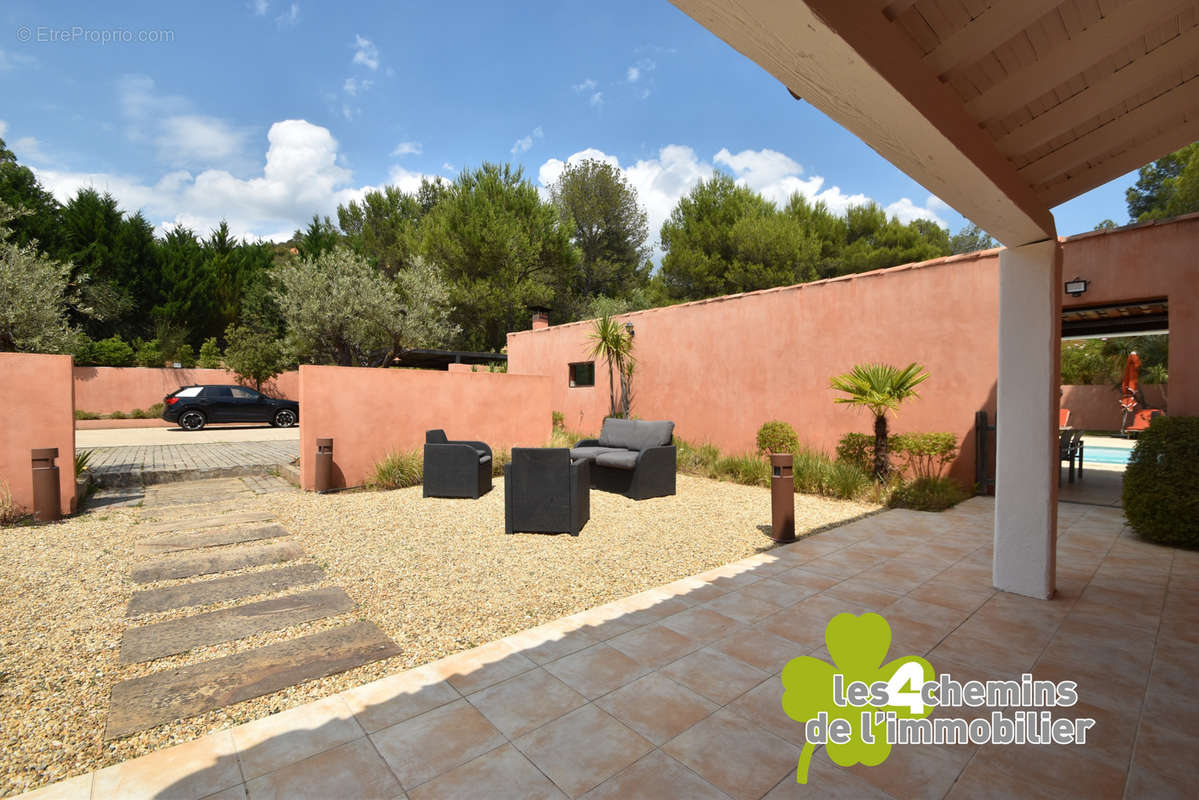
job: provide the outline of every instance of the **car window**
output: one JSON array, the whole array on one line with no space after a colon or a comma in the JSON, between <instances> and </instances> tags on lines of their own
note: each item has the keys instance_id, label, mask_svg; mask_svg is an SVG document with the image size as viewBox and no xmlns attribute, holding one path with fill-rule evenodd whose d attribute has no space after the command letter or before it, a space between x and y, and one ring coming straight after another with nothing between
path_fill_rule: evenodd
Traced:
<instances>
[{"instance_id":1,"label":"car window","mask_svg":"<svg viewBox=\"0 0 1199 800\"><path fill-rule=\"evenodd\" d=\"M260 395L252 390L247 389L243 387L231 387L232 396L237 399L257 400Z\"/></svg>"},{"instance_id":2,"label":"car window","mask_svg":"<svg viewBox=\"0 0 1199 800\"><path fill-rule=\"evenodd\" d=\"M206 398L223 399L227 399L232 397L231 388L224 386L212 386L203 388L202 396Z\"/></svg>"},{"instance_id":3,"label":"car window","mask_svg":"<svg viewBox=\"0 0 1199 800\"><path fill-rule=\"evenodd\" d=\"M189 398L199 396L203 387L193 386L195 387L188 387L181 389L175 393L174 397L185 398Z\"/></svg>"}]
</instances>

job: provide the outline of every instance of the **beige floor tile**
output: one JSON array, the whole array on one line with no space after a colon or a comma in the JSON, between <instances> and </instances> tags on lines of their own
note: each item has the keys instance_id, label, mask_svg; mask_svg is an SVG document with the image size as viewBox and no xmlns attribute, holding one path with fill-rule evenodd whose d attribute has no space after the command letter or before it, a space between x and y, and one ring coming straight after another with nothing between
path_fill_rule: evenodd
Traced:
<instances>
[{"instance_id":1,"label":"beige floor tile","mask_svg":"<svg viewBox=\"0 0 1199 800\"><path fill-rule=\"evenodd\" d=\"M537 730L518 739L514 743L530 761L571 797L578 797L634 762L653 749L652 743L642 737L593 704L588 704Z\"/></svg>"},{"instance_id":2,"label":"beige floor tile","mask_svg":"<svg viewBox=\"0 0 1199 800\"><path fill-rule=\"evenodd\" d=\"M107 798L154 798L158 800L195 800L237 785L243 781L236 755L236 747L229 731L223 731L97 771L93 786L93 796Z\"/></svg>"},{"instance_id":3,"label":"beige floor tile","mask_svg":"<svg viewBox=\"0 0 1199 800\"><path fill-rule=\"evenodd\" d=\"M61 781L18 796L21 800L91 800L94 772Z\"/></svg>"},{"instance_id":4,"label":"beige floor tile","mask_svg":"<svg viewBox=\"0 0 1199 800\"><path fill-rule=\"evenodd\" d=\"M350 708L340 696L332 696L239 726L230 731L237 748L244 778L250 780L364 736L366 732L356 721Z\"/></svg>"},{"instance_id":5,"label":"beige floor tile","mask_svg":"<svg viewBox=\"0 0 1199 800\"><path fill-rule=\"evenodd\" d=\"M483 796L489 800L552 800L566 796L511 744L506 744L444 774L412 790L408 796L413 800L474 800Z\"/></svg>"},{"instance_id":6,"label":"beige floor tile","mask_svg":"<svg viewBox=\"0 0 1199 800\"><path fill-rule=\"evenodd\" d=\"M792 658L805 654L806 648L793 641L764 630L751 628L733 633L711 645L711 649L722 652L771 674L778 674Z\"/></svg>"},{"instance_id":7,"label":"beige floor tile","mask_svg":"<svg viewBox=\"0 0 1199 800\"><path fill-rule=\"evenodd\" d=\"M729 593L706 604L701 607L714 611L744 624L750 624L758 620L781 610L782 606L749 594L746 589ZM762 580L747 589L751 589L769 581ZM777 583L772 580L768 583Z\"/></svg>"},{"instance_id":8,"label":"beige floor tile","mask_svg":"<svg viewBox=\"0 0 1199 800\"><path fill-rule=\"evenodd\" d=\"M787 774L794 774L801 749L728 710L721 710L686 731L662 747L665 752L732 797L741 800L756 800L766 794Z\"/></svg>"},{"instance_id":9,"label":"beige floor tile","mask_svg":"<svg viewBox=\"0 0 1199 800\"><path fill-rule=\"evenodd\" d=\"M709 642L720 638L743 626L735 620L708 608L696 607L667 618L661 624L683 635L700 642Z\"/></svg>"},{"instance_id":10,"label":"beige floor tile","mask_svg":"<svg viewBox=\"0 0 1199 800\"><path fill-rule=\"evenodd\" d=\"M1136 798L1150 798L1154 800L1193 800L1196 789L1194 779L1182 778L1154 771L1134 764L1131 769L1127 779L1124 797L1131 799Z\"/></svg>"},{"instance_id":11,"label":"beige floor tile","mask_svg":"<svg viewBox=\"0 0 1199 800\"><path fill-rule=\"evenodd\" d=\"M598 641L584 629L565 630L565 626L552 623L513 635L505 640L515 651L537 664L544 664L578 651L594 644Z\"/></svg>"},{"instance_id":12,"label":"beige floor tile","mask_svg":"<svg viewBox=\"0 0 1199 800\"><path fill-rule=\"evenodd\" d=\"M833 586L823 592L826 596L853 601L873 611L879 612L902 597L902 592L890 591L869 576L869 573L863 573Z\"/></svg>"},{"instance_id":13,"label":"beige floor tile","mask_svg":"<svg viewBox=\"0 0 1199 800\"><path fill-rule=\"evenodd\" d=\"M515 652L508 643L498 640L449 657L428 666L464 695L477 691L531 669L537 665L523 655Z\"/></svg>"},{"instance_id":14,"label":"beige floor tile","mask_svg":"<svg viewBox=\"0 0 1199 800\"><path fill-rule=\"evenodd\" d=\"M803 589L789 582L777 580L774 576L791 571L790 567L776 570L773 575L739 590L742 595L753 597L771 604L777 608L781 608L790 606L807 596Z\"/></svg>"},{"instance_id":15,"label":"beige floor tile","mask_svg":"<svg viewBox=\"0 0 1199 800\"><path fill-rule=\"evenodd\" d=\"M629 632L613 638L607 642L608 646L615 648L644 666L656 668L675 660L699 647L700 643L661 625L653 624Z\"/></svg>"},{"instance_id":16,"label":"beige floor tile","mask_svg":"<svg viewBox=\"0 0 1199 800\"><path fill-rule=\"evenodd\" d=\"M473 705L499 730L510 739L523 735L586 703L586 699L543 669L538 668L471 695L466 699Z\"/></svg>"},{"instance_id":17,"label":"beige floor tile","mask_svg":"<svg viewBox=\"0 0 1199 800\"><path fill-rule=\"evenodd\" d=\"M660 750L655 750L586 794L584 800L675 800L680 797L689 800L727 800L727 795Z\"/></svg>"},{"instance_id":18,"label":"beige floor tile","mask_svg":"<svg viewBox=\"0 0 1199 800\"><path fill-rule=\"evenodd\" d=\"M248 800L248 793L246 785L242 784L208 796L202 800ZM398 800L394 796L392 800Z\"/></svg>"},{"instance_id":19,"label":"beige floor tile","mask_svg":"<svg viewBox=\"0 0 1199 800\"><path fill-rule=\"evenodd\" d=\"M613 647L601 643L548 664L543 668L588 699L595 699L628 683L645 674L649 669Z\"/></svg>"},{"instance_id":20,"label":"beige floor tile","mask_svg":"<svg viewBox=\"0 0 1199 800\"><path fill-rule=\"evenodd\" d=\"M806 567L798 567L775 575L772 579L779 582L786 583L804 590L806 596L822 591L838 583L841 579L834 577ZM797 597L796 602L803 597Z\"/></svg>"},{"instance_id":21,"label":"beige floor tile","mask_svg":"<svg viewBox=\"0 0 1199 800\"><path fill-rule=\"evenodd\" d=\"M813 755L810 763L807 784L798 784L794 770L786 776L765 796L765 800L892 800L890 796L855 774L831 762L823 748L819 748Z\"/></svg>"},{"instance_id":22,"label":"beige floor tile","mask_svg":"<svg viewBox=\"0 0 1199 800\"><path fill-rule=\"evenodd\" d=\"M934 577L911 591L906 598L944 607L968 614L972 613L980 607L994 594L995 590L991 588L989 580L985 583L972 586L963 586L943 583Z\"/></svg>"},{"instance_id":23,"label":"beige floor tile","mask_svg":"<svg viewBox=\"0 0 1199 800\"><path fill-rule=\"evenodd\" d=\"M1188 781L1193 785L1199 781L1199 736L1194 731L1186 733L1171 729L1142 718L1136 737L1136 748L1133 763L1143 769Z\"/></svg>"},{"instance_id":24,"label":"beige floor tile","mask_svg":"<svg viewBox=\"0 0 1199 800\"><path fill-rule=\"evenodd\" d=\"M701 585L688 591L684 594L678 595L679 599L693 606L702 604L710 601L728 592L727 591L710 583L705 581L700 581Z\"/></svg>"},{"instance_id":25,"label":"beige floor tile","mask_svg":"<svg viewBox=\"0 0 1199 800\"><path fill-rule=\"evenodd\" d=\"M370 738L403 785L404 790L409 790L433 778L505 743L503 735L476 709L465 700L460 700L373 734Z\"/></svg>"},{"instance_id":26,"label":"beige floor tile","mask_svg":"<svg viewBox=\"0 0 1199 800\"><path fill-rule=\"evenodd\" d=\"M1071 746L1055 745L987 745L982 747L972 763L983 763L1020 778L1053 786L1063 793L1070 792L1073 796L1100 799L1108 798L1120 798L1123 792L1128 762L1106 763L1085 756Z\"/></svg>"},{"instance_id":27,"label":"beige floor tile","mask_svg":"<svg viewBox=\"0 0 1199 800\"><path fill-rule=\"evenodd\" d=\"M430 665L389 676L342 693L342 697L349 706L364 729L369 733L388 727L459 699L461 695L440 676Z\"/></svg>"},{"instance_id":28,"label":"beige floor tile","mask_svg":"<svg viewBox=\"0 0 1199 800\"><path fill-rule=\"evenodd\" d=\"M657 745L661 745L717 710L719 706L691 690L671 680L658 672L653 672L597 700L598 706L637 733Z\"/></svg>"},{"instance_id":29,"label":"beige floor tile","mask_svg":"<svg viewBox=\"0 0 1199 800\"><path fill-rule=\"evenodd\" d=\"M756 686L770 675L766 672L718 650L705 648L678 660L660 670L661 674L687 687L720 705L725 705Z\"/></svg>"},{"instance_id":30,"label":"beige floor tile","mask_svg":"<svg viewBox=\"0 0 1199 800\"><path fill-rule=\"evenodd\" d=\"M362 738L247 782L246 787L249 800L321 800L334 797L352 797L364 800L392 800L402 792L402 788L368 739Z\"/></svg>"},{"instance_id":31,"label":"beige floor tile","mask_svg":"<svg viewBox=\"0 0 1199 800\"><path fill-rule=\"evenodd\" d=\"M992 765L976 760L969 763L959 777L946 797L947 800L1062 800L1063 795L1059 788L1009 774Z\"/></svg>"},{"instance_id":32,"label":"beige floor tile","mask_svg":"<svg viewBox=\"0 0 1199 800\"><path fill-rule=\"evenodd\" d=\"M866 766L860 765L848 768L857 776L862 778L877 788L897 798L910 798L914 800L930 800L943 797L950 789L964 765L962 761L937 746L913 745L893 746L887 760L876 766Z\"/></svg>"},{"instance_id":33,"label":"beige floor tile","mask_svg":"<svg viewBox=\"0 0 1199 800\"><path fill-rule=\"evenodd\" d=\"M781 705L784 689L780 676L771 676L757 686L743 694L725 707L730 711L767 730L777 736L797 746L805 744L803 724L790 718L784 711Z\"/></svg>"}]
</instances>

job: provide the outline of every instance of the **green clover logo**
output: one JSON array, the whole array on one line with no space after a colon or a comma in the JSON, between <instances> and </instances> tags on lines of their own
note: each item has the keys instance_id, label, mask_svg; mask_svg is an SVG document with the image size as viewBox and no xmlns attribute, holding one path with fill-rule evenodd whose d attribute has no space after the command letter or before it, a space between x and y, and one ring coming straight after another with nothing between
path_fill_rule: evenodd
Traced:
<instances>
[{"instance_id":1,"label":"green clover logo","mask_svg":"<svg viewBox=\"0 0 1199 800\"><path fill-rule=\"evenodd\" d=\"M882 616L871 612L858 616L841 612L826 625L825 641L835 665L814 657L802 656L791 660L782 672L781 678L785 689L781 707L794 720L805 724L824 712L831 726L836 719L848 722L849 740L843 744L828 740L826 749L832 762L845 767L860 763L872 766L882 763L890 755L891 745L886 741L885 720L881 715L891 711L902 718L924 718L933 710L922 704L920 690L923 683L935 679L934 669L925 659L915 656L900 657L883 665L892 637L890 626ZM842 675L842 693L851 683L859 681L870 687L879 682L886 683L886 705L841 705L834 698L834 675ZM797 782L805 785L815 745L809 740L803 747L797 769ZM870 735L864 736L862 712L870 712Z\"/></svg>"}]
</instances>

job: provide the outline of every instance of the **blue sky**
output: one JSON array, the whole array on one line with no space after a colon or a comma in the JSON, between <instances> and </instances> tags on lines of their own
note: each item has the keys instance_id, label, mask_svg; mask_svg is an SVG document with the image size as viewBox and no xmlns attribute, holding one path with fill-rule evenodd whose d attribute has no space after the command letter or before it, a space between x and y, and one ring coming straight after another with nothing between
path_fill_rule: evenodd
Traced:
<instances>
[{"instance_id":1,"label":"blue sky","mask_svg":"<svg viewBox=\"0 0 1199 800\"><path fill-rule=\"evenodd\" d=\"M86 184L113 193L127 210L141 209L158 228L184 223L203 235L222 218L239 234L284 239L316 213L333 215L337 205L390 182L412 189L424 174L451 177L484 161L517 162L538 186L551 183L571 157L600 156L620 165L649 211L653 244L660 224L681 195L718 167L776 201L797 190L839 209L870 198L905 219L925 215L957 231L963 219L813 107L793 100L778 82L665 1L592 3L578 0L513 5L491 2L296 3L266 0L225 3L42 3L8 0L0 14L0 136L61 200ZM1133 173L1056 209L1059 234L1086 232L1103 218L1127 221L1123 190L1136 178Z\"/></svg>"}]
</instances>

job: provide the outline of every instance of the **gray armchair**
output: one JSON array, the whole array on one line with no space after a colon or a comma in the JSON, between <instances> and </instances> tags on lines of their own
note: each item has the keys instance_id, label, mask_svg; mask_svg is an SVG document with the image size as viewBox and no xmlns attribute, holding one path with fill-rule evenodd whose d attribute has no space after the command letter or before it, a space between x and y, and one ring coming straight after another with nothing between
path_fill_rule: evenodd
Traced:
<instances>
[{"instance_id":1,"label":"gray armchair","mask_svg":"<svg viewBox=\"0 0 1199 800\"><path fill-rule=\"evenodd\" d=\"M589 519L589 464L584 461L572 462L567 448L514 448L511 453L512 460L505 468L505 520L507 533L522 532L567 533L577 536Z\"/></svg>"},{"instance_id":2,"label":"gray armchair","mask_svg":"<svg viewBox=\"0 0 1199 800\"><path fill-rule=\"evenodd\" d=\"M443 429L427 430L424 457L423 497L477 498L492 490L492 450L485 442L462 440L449 441Z\"/></svg>"}]
</instances>

